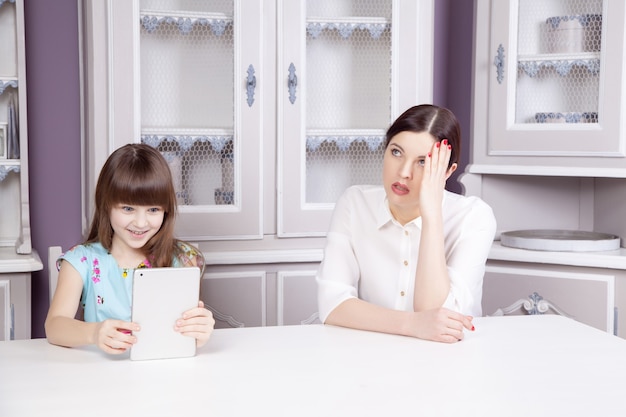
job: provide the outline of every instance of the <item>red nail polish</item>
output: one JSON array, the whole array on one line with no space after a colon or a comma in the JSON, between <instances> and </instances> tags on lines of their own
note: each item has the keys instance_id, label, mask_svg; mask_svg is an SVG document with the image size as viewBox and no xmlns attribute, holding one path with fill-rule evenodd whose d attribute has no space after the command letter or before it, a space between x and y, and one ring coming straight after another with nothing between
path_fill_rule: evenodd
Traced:
<instances>
[{"instance_id":1,"label":"red nail polish","mask_svg":"<svg viewBox=\"0 0 626 417\"><path fill-rule=\"evenodd\" d=\"M475 327L473 326L472 325L471 331L475 331Z\"/></svg>"},{"instance_id":2,"label":"red nail polish","mask_svg":"<svg viewBox=\"0 0 626 417\"><path fill-rule=\"evenodd\" d=\"M428 157L431 157L432 156L430 152L428 153Z\"/></svg>"},{"instance_id":3,"label":"red nail polish","mask_svg":"<svg viewBox=\"0 0 626 417\"><path fill-rule=\"evenodd\" d=\"M445 139L442 141L443 145L447 145L448 143L447 139Z\"/></svg>"},{"instance_id":4,"label":"red nail polish","mask_svg":"<svg viewBox=\"0 0 626 417\"><path fill-rule=\"evenodd\" d=\"M437 148L441 147L440 146L440 142L437 142L436 145Z\"/></svg>"},{"instance_id":5,"label":"red nail polish","mask_svg":"<svg viewBox=\"0 0 626 417\"><path fill-rule=\"evenodd\" d=\"M451 150L452 149L451 145L448 145L448 149Z\"/></svg>"}]
</instances>

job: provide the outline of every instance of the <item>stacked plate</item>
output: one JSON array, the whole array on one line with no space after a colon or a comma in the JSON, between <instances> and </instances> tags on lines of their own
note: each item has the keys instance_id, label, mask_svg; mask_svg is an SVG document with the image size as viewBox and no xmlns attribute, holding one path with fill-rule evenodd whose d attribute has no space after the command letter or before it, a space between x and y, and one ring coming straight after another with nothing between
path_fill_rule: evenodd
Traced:
<instances>
[{"instance_id":1,"label":"stacked plate","mask_svg":"<svg viewBox=\"0 0 626 417\"><path fill-rule=\"evenodd\" d=\"M501 242L502 246L524 249L543 251L561 251L588 252L616 250L620 248L620 237L615 235L595 232L572 230L564 230L538 229L536 230L521 230L505 232L501 234Z\"/></svg>"}]
</instances>

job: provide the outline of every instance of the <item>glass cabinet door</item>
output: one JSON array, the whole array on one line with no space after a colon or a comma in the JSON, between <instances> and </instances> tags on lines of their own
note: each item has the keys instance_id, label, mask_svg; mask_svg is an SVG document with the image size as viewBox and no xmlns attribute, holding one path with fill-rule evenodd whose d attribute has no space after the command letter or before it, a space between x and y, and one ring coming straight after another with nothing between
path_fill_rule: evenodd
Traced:
<instances>
[{"instance_id":1,"label":"glass cabinet door","mask_svg":"<svg viewBox=\"0 0 626 417\"><path fill-rule=\"evenodd\" d=\"M622 90L623 24L623 2L607 0L511 0L507 1L492 1L492 27L489 84L489 155L572 156L624 156L620 135L621 100L615 93Z\"/></svg>"},{"instance_id":2,"label":"glass cabinet door","mask_svg":"<svg viewBox=\"0 0 626 417\"><path fill-rule=\"evenodd\" d=\"M20 210L21 206L20 195L20 170L21 166L19 153L18 138L11 132L16 132L15 117L10 124L9 115L14 114L18 108L18 97L19 89L17 51L17 8L19 4L4 3L0 2L0 51L3 57L0 61L0 201L2 201L2 214L0 218L0 246L14 246L22 232Z\"/></svg>"},{"instance_id":3,"label":"glass cabinet door","mask_svg":"<svg viewBox=\"0 0 626 417\"><path fill-rule=\"evenodd\" d=\"M420 22L430 28L428 2L395 2L391 0L316 0L296 1L284 0L278 4L279 18L278 79L279 122L278 205L278 234L283 236L298 235L322 235L326 233L334 204L345 189L353 184L381 184L385 132L391 121L408 106L432 101L432 92L418 91L417 79L430 77L429 65L420 67L407 61L403 69L410 73L410 79L400 74L402 54L429 55L429 51L419 51L419 37L415 35L407 49L400 49L402 18ZM400 5L407 7L403 17Z\"/></svg>"},{"instance_id":4,"label":"glass cabinet door","mask_svg":"<svg viewBox=\"0 0 626 417\"><path fill-rule=\"evenodd\" d=\"M14 247L17 254L30 254L32 250L30 229L28 168L28 139L25 44L24 30L24 0L0 1L0 201L2 205L2 212L0 216L0 247Z\"/></svg>"},{"instance_id":5,"label":"glass cabinet door","mask_svg":"<svg viewBox=\"0 0 626 417\"><path fill-rule=\"evenodd\" d=\"M175 178L177 195L180 207L176 234L190 240L260 239L266 235L291 236L321 236L326 233L335 200L351 184L380 183L384 133L393 119L413 104L432 102L434 0L134 0L102 0L84 3L87 94L89 105L86 109L87 165L86 214L97 175L107 155L126 142L141 141L159 149L168 160Z\"/></svg>"},{"instance_id":6,"label":"glass cabinet door","mask_svg":"<svg viewBox=\"0 0 626 417\"><path fill-rule=\"evenodd\" d=\"M261 14L259 2L224 0L140 0L140 43L141 141L159 149L168 161L174 178L180 213L177 228L178 235L191 239L261 238L260 208L261 204L260 117L256 80L260 70Z\"/></svg>"}]
</instances>

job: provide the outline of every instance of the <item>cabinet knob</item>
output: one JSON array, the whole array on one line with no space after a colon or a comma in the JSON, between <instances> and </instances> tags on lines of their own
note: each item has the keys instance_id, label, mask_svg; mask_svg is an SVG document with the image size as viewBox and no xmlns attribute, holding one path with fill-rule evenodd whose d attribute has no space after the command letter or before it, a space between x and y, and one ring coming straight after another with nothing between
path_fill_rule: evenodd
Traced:
<instances>
[{"instance_id":1,"label":"cabinet knob","mask_svg":"<svg viewBox=\"0 0 626 417\"><path fill-rule=\"evenodd\" d=\"M247 70L246 89L247 99L247 103L250 108L254 102L254 96L256 85L256 79L255 72L254 68L252 64L250 64Z\"/></svg>"},{"instance_id":2,"label":"cabinet knob","mask_svg":"<svg viewBox=\"0 0 626 417\"><path fill-rule=\"evenodd\" d=\"M288 70L289 71L288 80L289 99L292 104L294 104L296 99L297 76L295 75L296 69L293 63L291 63Z\"/></svg>"},{"instance_id":3,"label":"cabinet knob","mask_svg":"<svg viewBox=\"0 0 626 417\"><path fill-rule=\"evenodd\" d=\"M494 64L496 68L497 80L499 84L501 84L503 80L504 68L504 57L505 59L504 50L502 44L500 44L497 50L497 54L494 60Z\"/></svg>"}]
</instances>

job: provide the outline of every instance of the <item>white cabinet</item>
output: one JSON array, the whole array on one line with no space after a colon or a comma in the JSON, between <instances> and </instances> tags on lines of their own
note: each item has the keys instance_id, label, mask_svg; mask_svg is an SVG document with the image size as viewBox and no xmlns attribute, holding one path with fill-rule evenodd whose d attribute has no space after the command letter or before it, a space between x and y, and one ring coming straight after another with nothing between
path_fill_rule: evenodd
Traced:
<instances>
[{"instance_id":1,"label":"white cabinet","mask_svg":"<svg viewBox=\"0 0 626 417\"><path fill-rule=\"evenodd\" d=\"M0 173L0 202L2 206L0 214L0 340L27 339L31 337L31 272L41 270L43 266L36 252L32 251L30 225L28 169L28 139L27 122L24 17L24 5L22 0L0 0Z\"/></svg>"},{"instance_id":2,"label":"white cabinet","mask_svg":"<svg viewBox=\"0 0 626 417\"><path fill-rule=\"evenodd\" d=\"M618 0L556 0L548 2L539 0L478 0L477 4L475 57L474 148L472 173L498 172L601 177L624 176L626 141L621 119L624 111L624 28L626 4Z\"/></svg>"},{"instance_id":3,"label":"white cabinet","mask_svg":"<svg viewBox=\"0 0 626 417\"><path fill-rule=\"evenodd\" d=\"M31 272L43 269L43 265L37 253L33 251L29 254L16 254L13 247L0 247L0 340L27 339L31 338Z\"/></svg>"},{"instance_id":4,"label":"white cabinet","mask_svg":"<svg viewBox=\"0 0 626 417\"><path fill-rule=\"evenodd\" d=\"M626 203L617 196L624 192L626 173L626 132L621 121L624 110L624 74L626 5L623 1L605 0L556 0L548 2L537 0L477 0L475 17L474 104L471 161L461 179L467 194L479 195L491 205L497 218L499 231L541 228L586 230L616 234L626 238L626 227L615 213L624 212Z\"/></svg>"},{"instance_id":5,"label":"white cabinet","mask_svg":"<svg viewBox=\"0 0 626 417\"><path fill-rule=\"evenodd\" d=\"M618 0L477 0L475 4L474 91L471 161L461 178L466 194L478 195L492 207L498 223L497 240L500 232L523 229L563 229L593 231L620 235L624 247L626 228L622 213L626 212L626 132L621 121L624 112L625 80L624 75L626 4ZM624 249L608 253L560 253L504 248L496 241L490 254L484 289L484 315L536 293L584 322L611 332L614 318L625 305L626 253ZM617 333L624 338L623 329Z\"/></svg>"},{"instance_id":6,"label":"white cabinet","mask_svg":"<svg viewBox=\"0 0 626 417\"><path fill-rule=\"evenodd\" d=\"M83 25L85 39L87 174L86 217L92 212L90 202L99 169L110 152L125 143L142 141L159 148L170 161L179 194L180 214L176 229L181 238L198 241L263 239L267 236L292 237L325 236L335 200L352 183L379 183L384 132L393 119L411 105L432 101L434 1L319 1L265 0L244 1L102 0L85 3Z\"/></svg>"}]
</instances>

